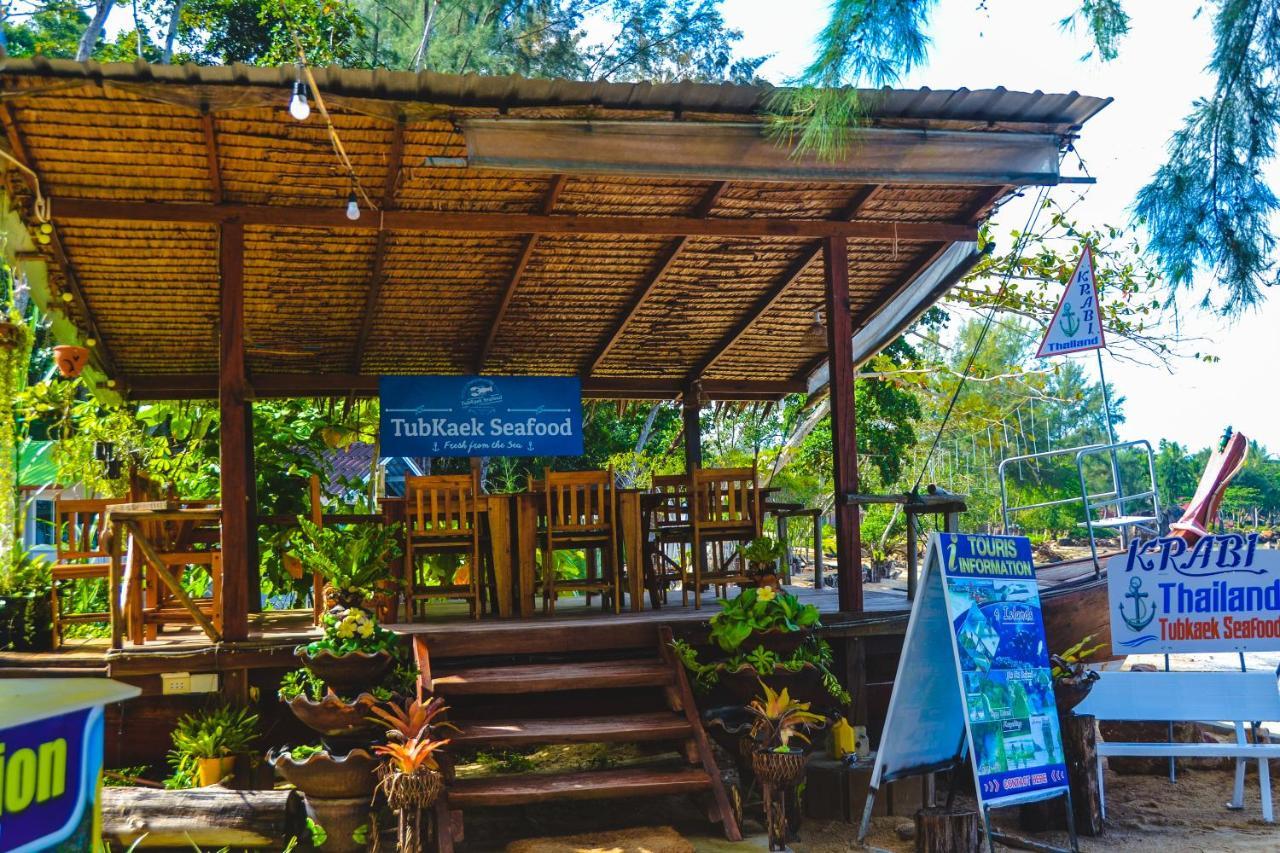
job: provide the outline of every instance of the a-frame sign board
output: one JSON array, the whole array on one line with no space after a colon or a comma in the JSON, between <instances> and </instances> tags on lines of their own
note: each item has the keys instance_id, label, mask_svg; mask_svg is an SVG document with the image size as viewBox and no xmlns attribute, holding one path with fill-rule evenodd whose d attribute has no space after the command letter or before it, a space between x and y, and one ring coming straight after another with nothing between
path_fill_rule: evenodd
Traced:
<instances>
[{"instance_id":1,"label":"a-frame sign board","mask_svg":"<svg viewBox=\"0 0 1280 853\"><path fill-rule=\"evenodd\" d=\"M876 794L884 784L906 777L954 769L972 755L979 809L990 850L995 850L988 810L1064 796L1072 851L1078 850L1043 626L1028 538L936 533L931 538L923 574L910 617L881 742L877 753L858 839L865 839Z\"/></svg>"}]
</instances>

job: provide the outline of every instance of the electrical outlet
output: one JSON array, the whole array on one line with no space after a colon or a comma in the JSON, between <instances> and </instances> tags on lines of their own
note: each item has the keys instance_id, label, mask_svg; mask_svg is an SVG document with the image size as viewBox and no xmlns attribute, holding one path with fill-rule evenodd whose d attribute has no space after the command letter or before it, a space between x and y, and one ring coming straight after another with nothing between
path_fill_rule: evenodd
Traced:
<instances>
[{"instance_id":1,"label":"electrical outlet","mask_svg":"<svg viewBox=\"0 0 1280 853\"><path fill-rule=\"evenodd\" d=\"M192 688L190 674L186 672L181 672L177 673L165 673L161 674L162 684L162 693L165 695L190 693Z\"/></svg>"},{"instance_id":2,"label":"electrical outlet","mask_svg":"<svg viewBox=\"0 0 1280 853\"><path fill-rule=\"evenodd\" d=\"M195 693L208 693L217 692L219 688L219 680L217 673L201 673L190 676L190 692Z\"/></svg>"}]
</instances>

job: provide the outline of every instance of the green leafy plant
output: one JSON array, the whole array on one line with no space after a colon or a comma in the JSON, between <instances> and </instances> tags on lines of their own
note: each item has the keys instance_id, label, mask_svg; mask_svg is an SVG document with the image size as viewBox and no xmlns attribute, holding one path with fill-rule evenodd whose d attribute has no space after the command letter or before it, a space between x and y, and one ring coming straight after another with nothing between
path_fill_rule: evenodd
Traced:
<instances>
[{"instance_id":1,"label":"green leafy plant","mask_svg":"<svg viewBox=\"0 0 1280 853\"><path fill-rule=\"evenodd\" d=\"M194 786L198 761L202 759L221 758L250 752L252 743L259 733L258 727L259 717L245 708L235 708L223 705L201 713L186 715L180 718L171 736L173 745L168 757L174 773L166 782L166 787L181 788Z\"/></svg>"},{"instance_id":2,"label":"green leafy plant","mask_svg":"<svg viewBox=\"0 0 1280 853\"><path fill-rule=\"evenodd\" d=\"M302 762L316 755L323 754L327 751L323 745L302 745L289 748L288 754L291 759L296 762Z\"/></svg>"},{"instance_id":3,"label":"green leafy plant","mask_svg":"<svg viewBox=\"0 0 1280 853\"><path fill-rule=\"evenodd\" d=\"M380 586L391 578L390 561L400 555L401 525L363 524L323 527L314 524L305 517L299 516L299 529L293 540L294 552L307 570L321 575L333 588L336 600L346 605L357 605L376 594Z\"/></svg>"},{"instance_id":4,"label":"green leafy plant","mask_svg":"<svg viewBox=\"0 0 1280 853\"><path fill-rule=\"evenodd\" d=\"M767 587L743 589L738 596L721 602L721 612L711 619L710 639L725 652L734 653L753 633L770 631L793 632L816 626L819 622L820 613L815 606L801 603L794 595Z\"/></svg>"},{"instance_id":5,"label":"green leafy plant","mask_svg":"<svg viewBox=\"0 0 1280 853\"><path fill-rule=\"evenodd\" d=\"M50 594L52 584L51 565L45 557L25 549L14 551L13 564L7 573L0 571L0 649L13 650L38 650L51 643L52 621Z\"/></svg>"},{"instance_id":6,"label":"green leafy plant","mask_svg":"<svg viewBox=\"0 0 1280 853\"><path fill-rule=\"evenodd\" d=\"M323 681L304 667L288 672L282 677L278 695L282 701L288 702L300 696L304 696L312 701L319 701L324 698L327 689Z\"/></svg>"},{"instance_id":7,"label":"green leafy plant","mask_svg":"<svg viewBox=\"0 0 1280 853\"><path fill-rule=\"evenodd\" d=\"M313 656L326 651L338 656L359 652L375 654L384 650L397 657L400 650L400 640L394 632L381 628L373 614L358 607L341 608L336 607L322 615L323 636L305 646L306 653Z\"/></svg>"},{"instance_id":8,"label":"green leafy plant","mask_svg":"<svg viewBox=\"0 0 1280 853\"><path fill-rule=\"evenodd\" d=\"M745 546L740 546L738 550L741 558L747 561L753 568L770 568L785 555L785 548L782 542L770 536L761 536L754 539Z\"/></svg>"}]
</instances>

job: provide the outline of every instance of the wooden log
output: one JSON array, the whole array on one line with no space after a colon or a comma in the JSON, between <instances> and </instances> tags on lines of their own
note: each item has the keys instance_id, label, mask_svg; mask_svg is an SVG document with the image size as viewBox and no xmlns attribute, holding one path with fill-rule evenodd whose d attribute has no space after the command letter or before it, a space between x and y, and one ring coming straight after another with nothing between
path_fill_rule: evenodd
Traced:
<instances>
[{"instance_id":1,"label":"wooden log","mask_svg":"<svg viewBox=\"0 0 1280 853\"><path fill-rule=\"evenodd\" d=\"M1075 827L1079 835L1094 837L1103 835L1103 825L1100 794L1097 773L1097 730L1096 719L1092 716L1067 713L1060 716L1062 736L1070 786Z\"/></svg>"},{"instance_id":2,"label":"wooden log","mask_svg":"<svg viewBox=\"0 0 1280 853\"><path fill-rule=\"evenodd\" d=\"M145 788L109 787L103 789L102 823L104 839L126 847L143 838L140 847L164 847L190 849L193 844L203 848L279 848L305 831L305 813L302 799L296 791L239 791L216 787L181 790L160 790Z\"/></svg>"},{"instance_id":3,"label":"wooden log","mask_svg":"<svg viewBox=\"0 0 1280 853\"><path fill-rule=\"evenodd\" d=\"M915 815L917 853L977 853L979 849L979 821L977 811L950 811L945 808L922 808Z\"/></svg>"}]
</instances>

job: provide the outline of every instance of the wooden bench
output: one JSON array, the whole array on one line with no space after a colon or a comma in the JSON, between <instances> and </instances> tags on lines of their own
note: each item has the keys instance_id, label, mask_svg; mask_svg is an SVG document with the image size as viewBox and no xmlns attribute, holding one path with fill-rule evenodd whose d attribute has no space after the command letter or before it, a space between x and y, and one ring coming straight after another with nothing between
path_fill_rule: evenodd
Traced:
<instances>
[{"instance_id":1,"label":"wooden bench","mask_svg":"<svg viewBox=\"0 0 1280 853\"><path fill-rule=\"evenodd\" d=\"M1107 757L1231 758L1236 760L1234 791L1228 808L1242 809L1246 760L1256 759L1258 763L1262 813L1266 822L1273 822L1268 759L1280 757L1280 744L1247 742L1244 723L1280 720L1280 694L1275 673L1267 672L1224 672L1103 672L1087 698L1074 710L1076 714L1091 715L1100 721L1227 722L1234 724L1236 743L1166 743L1099 742L1097 747L1099 792L1105 818L1102 758Z\"/></svg>"}]
</instances>

